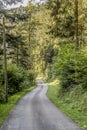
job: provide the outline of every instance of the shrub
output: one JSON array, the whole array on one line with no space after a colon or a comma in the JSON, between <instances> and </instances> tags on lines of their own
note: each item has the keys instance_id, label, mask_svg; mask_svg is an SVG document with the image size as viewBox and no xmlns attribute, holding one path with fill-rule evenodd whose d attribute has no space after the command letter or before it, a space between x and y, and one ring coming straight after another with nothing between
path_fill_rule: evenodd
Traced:
<instances>
[{"instance_id":1,"label":"shrub","mask_svg":"<svg viewBox=\"0 0 87 130\"><path fill-rule=\"evenodd\" d=\"M87 89L87 50L86 50L83 48L76 52L74 52L74 44L68 44L64 45L65 44L61 45L60 50L57 57L55 57L54 62L54 69L56 74L54 75L57 75L60 79L62 88L65 89L75 86L80 84L80 86L81 84L83 88Z\"/></svg>"},{"instance_id":2,"label":"shrub","mask_svg":"<svg viewBox=\"0 0 87 130\"><path fill-rule=\"evenodd\" d=\"M26 77L28 82L30 82L30 85L34 85L35 84L35 80L36 76L35 77L35 72L32 71L34 70L30 70L26 71Z\"/></svg>"},{"instance_id":3,"label":"shrub","mask_svg":"<svg viewBox=\"0 0 87 130\"><path fill-rule=\"evenodd\" d=\"M17 67L16 65L9 65L8 68L8 90L9 94L13 94L17 92L22 90L21 86L20 88L20 83L23 82L23 77L24 79L22 69Z\"/></svg>"},{"instance_id":4,"label":"shrub","mask_svg":"<svg viewBox=\"0 0 87 130\"><path fill-rule=\"evenodd\" d=\"M9 94L13 94L17 92L22 90L23 89L27 87L27 88L35 84L35 75L33 71L31 70L25 70L21 67L17 67L16 65L9 65L8 68L8 81L9 91L8 89Z\"/></svg>"},{"instance_id":5,"label":"shrub","mask_svg":"<svg viewBox=\"0 0 87 130\"><path fill-rule=\"evenodd\" d=\"M0 87L0 103L3 103L5 100L4 93L1 86Z\"/></svg>"},{"instance_id":6,"label":"shrub","mask_svg":"<svg viewBox=\"0 0 87 130\"><path fill-rule=\"evenodd\" d=\"M17 92L21 91L26 88L31 87L33 85L35 85L35 75L33 71L34 70L26 70L21 67L18 67L14 64L8 64L7 72L8 74L8 94L11 95ZM3 86L4 86L4 72L2 68L0 75L0 85ZM4 102L4 94L0 86L0 103Z\"/></svg>"}]
</instances>

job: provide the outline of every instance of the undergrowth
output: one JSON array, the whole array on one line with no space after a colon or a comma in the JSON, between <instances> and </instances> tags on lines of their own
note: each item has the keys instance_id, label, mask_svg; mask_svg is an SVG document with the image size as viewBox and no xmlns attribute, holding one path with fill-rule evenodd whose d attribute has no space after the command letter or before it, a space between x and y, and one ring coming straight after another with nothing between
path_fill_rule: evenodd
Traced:
<instances>
[{"instance_id":1,"label":"undergrowth","mask_svg":"<svg viewBox=\"0 0 87 130\"><path fill-rule=\"evenodd\" d=\"M60 91L60 87L57 87L60 85L53 83L48 84L49 88L48 89L47 95L52 102L59 108L74 121L79 125L86 130L87 130L87 92L83 91L82 92L82 88L80 86L69 89L64 93L65 92Z\"/></svg>"}]
</instances>

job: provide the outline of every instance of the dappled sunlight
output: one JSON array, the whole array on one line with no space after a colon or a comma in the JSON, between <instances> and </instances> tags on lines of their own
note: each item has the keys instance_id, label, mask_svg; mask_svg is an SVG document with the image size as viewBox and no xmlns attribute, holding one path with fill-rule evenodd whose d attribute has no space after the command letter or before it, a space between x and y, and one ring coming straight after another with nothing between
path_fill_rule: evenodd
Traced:
<instances>
[{"instance_id":1,"label":"dappled sunlight","mask_svg":"<svg viewBox=\"0 0 87 130\"><path fill-rule=\"evenodd\" d=\"M59 85L60 81L57 79L56 79L51 82L47 84L50 86L55 86Z\"/></svg>"}]
</instances>

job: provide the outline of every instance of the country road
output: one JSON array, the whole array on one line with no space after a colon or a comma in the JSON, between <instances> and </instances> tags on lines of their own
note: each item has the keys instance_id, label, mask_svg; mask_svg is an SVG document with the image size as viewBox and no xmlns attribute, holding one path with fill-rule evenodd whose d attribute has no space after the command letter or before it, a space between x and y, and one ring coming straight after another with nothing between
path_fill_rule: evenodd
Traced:
<instances>
[{"instance_id":1,"label":"country road","mask_svg":"<svg viewBox=\"0 0 87 130\"><path fill-rule=\"evenodd\" d=\"M11 112L9 116L5 122L1 130L82 130L81 128L70 119L61 112L57 107L53 105L49 99L47 98L46 93L48 88L46 84L42 83L44 82L40 80L37 81L38 87L36 89L31 92L27 94L22 98L21 99L15 107Z\"/></svg>"}]
</instances>

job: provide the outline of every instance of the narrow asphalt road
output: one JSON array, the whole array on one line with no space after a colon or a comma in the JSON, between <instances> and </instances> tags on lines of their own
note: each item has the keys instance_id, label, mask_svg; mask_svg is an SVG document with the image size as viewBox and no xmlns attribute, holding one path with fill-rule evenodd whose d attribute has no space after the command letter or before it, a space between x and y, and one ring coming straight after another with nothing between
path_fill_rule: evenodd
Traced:
<instances>
[{"instance_id":1,"label":"narrow asphalt road","mask_svg":"<svg viewBox=\"0 0 87 130\"><path fill-rule=\"evenodd\" d=\"M37 81L38 87L36 89L31 92L27 94L22 98L11 112L9 116L1 129L2 130L82 130L79 126L72 121L60 111L57 107L52 104L50 100L46 97L46 93L48 88L46 84L42 83L44 82L40 80Z\"/></svg>"}]
</instances>

